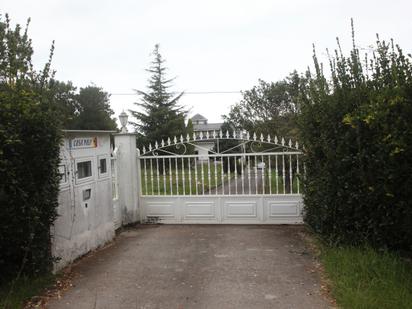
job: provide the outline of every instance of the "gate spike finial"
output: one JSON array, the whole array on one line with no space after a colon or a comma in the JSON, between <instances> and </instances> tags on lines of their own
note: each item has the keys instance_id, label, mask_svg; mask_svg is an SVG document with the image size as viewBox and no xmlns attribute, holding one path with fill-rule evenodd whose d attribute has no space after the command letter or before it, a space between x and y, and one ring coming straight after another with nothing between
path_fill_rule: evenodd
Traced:
<instances>
[{"instance_id":1,"label":"gate spike finial","mask_svg":"<svg viewBox=\"0 0 412 309\"><path fill-rule=\"evenodd\" d=\"M274 143L277 144L278 144L278 138L275 134Z\"/></svg>"},{"instance_id":2,"label":"gate spike finial","mask_svg":"<svg viewBox=\"0 0 412 309\"><path fill-rule=\"evenodd\" d=\"M216 136L216 130L213 130L213 137L215 140Z\"/></svg>"},{"instance_id":3,"label":"gate spike finial","mask_svg":"<svg viewBox=\"0 0 412 309\"><path fill-rule=\"evenodd\" d=\"M246 135L246 139L249 140L250 140L250 134L247 130Z\"/></svg>"},{"instance_id":4,"label":"gate spike finial","mask_svg":"<svg viewBox=\"0 0 412 309\"><path fill-rule=\"evenodd\" d=\"M194 131L192 137L193 135L193 141L197 140L196 139L196 133Z\"/></svg>"},{"instance_id":5,"label":"gate spike finial","mask_svg":"<svg viewBox=\"0 0 412 309\"><path fill-rule=\"evenodd\" d=\"M190 140L190 136L188 132L186 136L186 141L189 142Z\"/></svg>"},{"instance_id":6,"label":"gate spike finial","mask_svg":"<svg viewBox=\"0 0 412 309\"><path fill-rule=\"evenodd\" d=\"M206 139L209 139L209 131L206 131Z\"/></svg>"},{"instance_id":7,"label":"gate spike finial","mask_svg":"<svg viewBox=\"0 0 412 309\"><path fill-rule=\"evenodd\" d=\"M170 137L168 137L167 142L167 143L170 147L171 144L171 140Z\"/></svg>"},{"instance_id":8,"label":"gate spike finial","mask_svg":"<svg viewBox=\"0 0 412 309\"><path fill-rule=\"evenodd\" d=\"M299 149L299 146L298 141L296 141L295 146L296 149Z\"/></svg>"},{"instance_id":9,"label":"gate spike finial","mask_svg":"<svg viewBox=\"0 0 412 309\"><path fill-rule=\"evenodd\" d=\"M255 132L254 131L253 138L255 142L257 140L257 136Z\"/></svg>"},{"instance_id":10,"label":"gate spike finial","mask_svg":"<svg viewBox=\"0 0 412 309\"><path fill-rule=\"evenodd\" d=\"M269 135L268 133L267 140L270 144L271 140L270 133Z\"/></svg>"},{"instance_id":11,"label":"gate spike finial","mask_svg":"<svg viewBox=\"0 0 412 309\"><path fill-rule=\"evenodd\" d=\"M152 146L150 142L149 145L149 151L152 151Z\"/></svg>"},{"instance_id":12,"label":"gate spike finial","mask_svg":"<svg viewBox=\"0 0 412 309\"><path fill-rule=\"evenodd\" d=\"M289 147L292 147L292 142L290 138L289 141Z\"/></svg>"},{"instance_id":13,"label":"gate spike finial","mask_svg":"<svg viewBox=\"0 0 412 309\"><path fill-rule=\"evenodd\" d=\"M177 139L175 135L173 139L174 144L177 144Z\"/></svg>"},{"instance_id":14,"label":"gate spike finial","mask_svg":"<svg viewBox=\"0 0 412 309\"><path fill-rule=\"evenodd\" d=\"M163 139L161 141L161 147L164 147L165 145L165 143Z\"/></svg>"},{"instance_id":15,"label":"gate spike finial","mask_svg":"<svg viewBox=\"0 0 412 309\"><path fill-rule=\"evenodd\" d=\"M223 138L223 133L221 129L220 129L219 133L219 137L222 138Z\"/></svg>"},{"instance_id":16,"label":"gate spike finial","mask_svg":"<svg viewBox=\"0 0 412 309\"><path fill-rule=\"evenodd\" d=\"M283 147L285 145L285 141L283 137L282 136L281 143Z\"/></svg>"},{"instance_id":17,"label":"gate spike finial","mask_svg":"<svg viewBox=\"0 0 412 309\"><path fill-rule=\"evenodd\" d=\"M261 133L260 137L260 141L263 142L264 140L263 134Z\"/></svg>"},{"instance_id":18,"label":"gate spike finial","mask_svg":"<svg viewBox=\"0 0 412 309\"><path fill-rule=\"evenodd\" d=\"M226 138L229 138L230 136L228 129L226 132Z\"/></svg>"},{"instance_id":19,"label":"gate spike finial","mask_svg":"<svg viewBox=\"0 0 412 309\"><path fill-rule=\"evenodd\" d=\"M137 148L137 154L139 157L141 153L139 148Z\"/></svg>"},{"instance_id":20,"label":"gate spike finial","mask_svg":"<svg viewBox=\"0 0 412 309\"><path fill-rule=\"evenodd\" d=\"M199 139L203 139L203 131L201 131L200 130Z\"/></svg>"},{"instance_id":21,"label":"gate spike finial","mask_svg":"<svg viewBox=\"0 0 412 309\"><path fill-rule=\"evenodd\" d=\"M143 150L143 154L146 153L146 147L144 145L142 149Z\"/></svg>"},{"instance_id":22,"label":"gate spike finial","mask_svg":"<svg viewBox=\"0 0 412 309\"><path fill-rule=\"evenodd\" d=\"M180 135L180 142L183 143L184 139L183 140L183 135Z\"/></svg>"},{"instance_id":23,"label":"gate spike finial","mask_svg":"<svg viewBox=\"0 0 412 309\"><path fill-rule=\"evenodd\" d=\"M159 146L157 141L155 141L155 149L159 148L157 147Z\"/></svg>"}]
</instances>

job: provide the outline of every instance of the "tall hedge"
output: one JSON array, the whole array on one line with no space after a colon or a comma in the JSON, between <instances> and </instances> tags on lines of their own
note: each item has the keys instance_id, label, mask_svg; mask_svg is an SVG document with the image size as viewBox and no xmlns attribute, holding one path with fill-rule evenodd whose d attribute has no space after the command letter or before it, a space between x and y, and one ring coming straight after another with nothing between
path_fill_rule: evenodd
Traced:
<instances>
[{"instance_id":1,"label":"tall hedge","mask_svg":"<svg viewBox=\"0 0 412 309\"><path fill-rule=\"evenodd\" d=\"M395 249L412 250L412 68L410 55L404 55L400 47L391 42L381 41L378 36L373 54L369 53L369 58L361 55L353 40L353 49L347 57L343 54L339 45L333 56L330 56L331 78L326 78L314 52L315 74L307 73L309 82L302 96L301 116L299 122L303 141L306 151L306 177L304 185L305 221L316 231L329 241L336 244L356 244L367 243L374 246Z\"/></svg>"},{"instance_id":2,"label":"tall hedge","mask_svg":"<svg viewBox=\"0 0 412 309\"><path fill-rule=\"evenodd\" d=\"M50 69L50 61L40 73L32 69L31 59L33 52L26 28L24 32L19 25L12 29L7 14L4 20L0 16L0 206L0 282L22 274L34 275L50 269L52 259L50 251L50 227L56 216L58 188L58 170L60 133L49 87Z\"/></svg>"}]
</instances>

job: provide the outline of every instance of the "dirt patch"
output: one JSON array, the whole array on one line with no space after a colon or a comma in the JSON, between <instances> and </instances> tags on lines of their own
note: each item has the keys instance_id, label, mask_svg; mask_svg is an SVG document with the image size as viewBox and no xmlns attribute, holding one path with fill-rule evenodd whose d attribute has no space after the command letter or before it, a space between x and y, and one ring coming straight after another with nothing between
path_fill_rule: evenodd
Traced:
<instances>
[{"instance_id":1,"label":"dirt patch","mask_svg":"<svg viewBox=\"0 0 412 309\"><path fill-rule=\"evenodd\" d=\"M314 273L318 273L320 278L320 287L322 294L329 302L332 308L337 308L336 300L334 298L331 293L331 287L332 283L328 278L326 274L325 270L320 260L320 256L321 252L320 246L316 237L308 228L304 228L299 235L301 236L314 259L313 268L308 270Z\"/></svg>"}]
</instances>

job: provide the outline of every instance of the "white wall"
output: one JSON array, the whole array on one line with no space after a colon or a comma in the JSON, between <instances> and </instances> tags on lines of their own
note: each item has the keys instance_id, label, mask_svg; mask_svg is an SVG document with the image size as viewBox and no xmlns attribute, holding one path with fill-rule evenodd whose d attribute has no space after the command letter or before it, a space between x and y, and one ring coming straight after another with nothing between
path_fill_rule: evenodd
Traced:
<instances>
[{"instance_id":1,"label":"white wall","mask_svg":"<svg viewBox=\"0 0 412 309\"><path fill-rule=\"evenodd\" d=\"M195 151L198 151L199 157L198 159L202 161L207 161L209 160L209 156L208 154L213 148L215 144L214 142L195 142Z\"/></svg>"},{"instance_id":2,"label":"white wall","mask_svg":"<svg viewBox=\"0 0 412 309\"><path fill-rule=\"evenodd\" d=\"M60 259L55 263L55 271L60 269L77 258L98 247L103 245L113 239L115 232L113 216L110 153L110 133L94 132L71 132L66 134L61 150L61 169L66 169L66 173L61 182L59 198L58 216L52 228L52 255ZM92 176L80 180L76 172L78 161L90 161L92 165ZM72 138L96 138L96 147L78 148L69 147ZM106 159L107 172L102 174L99 170L99 159ZM90 199L84 200L83 191L90 189Z\"/></svg>"},{"instance_id":3,"label":"white wall","mask_svg":"<svg viewBox=\"0 0 412 309\"><path fill-rule=\"evenodd\" d=\"M121 225L133 224L140 220L140 216L138 204L138 185L137 162L136 135L132 133L121 133L114 135L114 141L117 151L117 166L118 178L119 198L116 207L117 212L116 215L120 216Z\"/></svg>"}]
</instances>

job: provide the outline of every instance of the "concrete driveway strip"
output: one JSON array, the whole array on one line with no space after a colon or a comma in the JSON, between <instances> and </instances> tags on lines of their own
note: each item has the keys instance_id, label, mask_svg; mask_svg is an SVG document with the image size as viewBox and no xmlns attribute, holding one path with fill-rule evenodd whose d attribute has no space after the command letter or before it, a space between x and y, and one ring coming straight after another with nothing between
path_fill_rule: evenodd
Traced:
<instances>
[{"instance_id":1,"label":"concrete driveway strip","mask_svg":"<svg viewBox=\"0 0 412 309\"><path fill-rule=\"evenodd\" d=\"M87 309L98 308L281 308L329 308L329 303L320 293L319 275L314 270L314 261L308 252L299 234L303 230L303 226L251 226L229 225L147 225L123 232L117 238L114 244L80 261L73 269L76 274L73 282L74 286L59 299L52 299L47 306L52 309L69 308Z\"/></svg>"}]
</instances>

